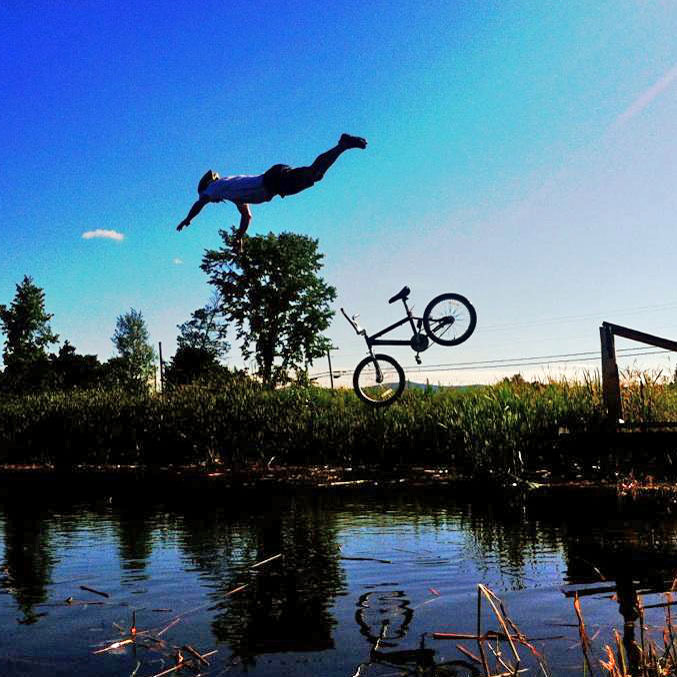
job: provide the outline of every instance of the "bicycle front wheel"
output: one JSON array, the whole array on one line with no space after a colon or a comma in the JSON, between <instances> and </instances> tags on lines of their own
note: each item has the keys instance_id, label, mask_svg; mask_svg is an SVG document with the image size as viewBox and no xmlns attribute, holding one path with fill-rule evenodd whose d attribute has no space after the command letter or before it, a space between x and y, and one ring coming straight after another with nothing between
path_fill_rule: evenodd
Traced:
<instances>
[{"instance_id":1,"label":"bicycle front wheel","mask_svg":"<svg viewBox=\"0 0 677 677\"><path fill-rule=\"evenodd\" d=\"M453 293L447 293L435 297L427 306L423 315L423 324L426 332L433 341L444 346L450 346L457 345L467 340L475 330L477 319L476 311L472 305L464 296Z\"/></svg>"},{"instance_id":2,"label":"bicycle front wheel","mask_svg":"<svg viewBox=\"0 0 677 677\"><path fill-rule=\"evenodd\" d=\"M405 377L403 369L397 361L385 354L377 354L365 358L356 367L353 378L353 386L358 398L371 406L380 407L392 404L396 399L400 397L405 387Z\"/></svg>"}]
</instances>

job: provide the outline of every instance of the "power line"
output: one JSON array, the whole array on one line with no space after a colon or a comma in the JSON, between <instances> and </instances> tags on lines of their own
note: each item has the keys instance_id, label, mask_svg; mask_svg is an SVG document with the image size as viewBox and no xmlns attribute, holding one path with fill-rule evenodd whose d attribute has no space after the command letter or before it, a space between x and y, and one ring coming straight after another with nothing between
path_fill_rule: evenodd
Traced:
<instances>
[{"instance_id":1,"label":"power line","mask_svg":"<svg viewBox=\"0 0 677 677\"><path fill-rule=\"evenodd\" d=\"M431 373L445 371L466 371L480 369L544 366L558 364L596 361L600 359L599 351L587 351L583 352L558 354L553 355L498 359L467 362L447 363L423 366L415 365L404 366L405 370L421 373ZM615 351L623 354L619 356L623 358L640 357L648 355L664 354L672 351L637 348L626 348ZM313 373L312 378L321 378L330 376L328 371ZM351 369L334 369L334 375L351 373Z\"/></svg>"}]
</instances>

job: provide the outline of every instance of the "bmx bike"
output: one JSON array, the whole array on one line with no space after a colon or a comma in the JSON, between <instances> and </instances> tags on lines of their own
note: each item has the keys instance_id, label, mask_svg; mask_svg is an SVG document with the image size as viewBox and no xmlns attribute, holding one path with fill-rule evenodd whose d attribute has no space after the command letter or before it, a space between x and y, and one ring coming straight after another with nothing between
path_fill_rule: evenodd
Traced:
<instances>
[{"instance_id":1,"label":"bmx bike","mask_svg":"<svg viewBox=\"0 0 677 677\"><path fill-rule=\"evenodd\" d=\"M341 311L356 332L365 339L369 353L357 366L353 375L353 387L358 397L367 404L376 407L383 407L391 404L400 397L406 385L405 374L400 364L390 355L373 352L373 346L387 345L394 346L409 346L415 351L417 364L421 364L420 354L430 346L430 341L445 346L455 346L467 340L475 330L477 319L476 311L472 305L464 296L454 293L445 293L437 296L430 301L421 316L414 316L407 303L410 292L410 288L406 286L388 300L390 305L401 299L407 315L397 322L370 336L357 322L358 315L349 317L342 307ZM408 323L413 331L412 336L410 340L394 339L382 339L384 335Z\"/></svg>"}]
</instances>

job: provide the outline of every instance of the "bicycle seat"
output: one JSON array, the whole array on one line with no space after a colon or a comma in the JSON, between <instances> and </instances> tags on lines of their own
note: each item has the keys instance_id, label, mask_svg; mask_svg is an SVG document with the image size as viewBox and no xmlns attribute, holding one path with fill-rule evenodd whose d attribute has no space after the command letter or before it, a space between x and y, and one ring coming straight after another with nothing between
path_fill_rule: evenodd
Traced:
<instances>
[{"instance_id":1,"label":"bicycle seat","mask_svg":"<svg viewBox=\"0 0 677 677\"><path fill-rule=\"evenodd\" d=\"M410 293L410 287L404 286L400 291L389 299L389 303L391 304L399 300L406 300Z\"/></svg>"}]
</instances>

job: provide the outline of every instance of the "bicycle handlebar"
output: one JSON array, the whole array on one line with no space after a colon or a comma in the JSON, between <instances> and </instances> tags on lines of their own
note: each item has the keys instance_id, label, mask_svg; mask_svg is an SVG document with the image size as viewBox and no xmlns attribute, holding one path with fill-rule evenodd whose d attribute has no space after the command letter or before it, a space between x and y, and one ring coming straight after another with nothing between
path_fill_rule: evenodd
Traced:
<instances>
[{"instance_id":1,"label":"bicycle handlebar","mask_svg":"<svg viewBox=\"0 0 677 677\"><path fill-rule=\"evenodd\" d=\"M348 316L343 307L339 308L346 319L351 325L355 331L358 335L363 334L364 330L360 328L358 324L350 317Z\"/></svg>"}]
</instances>

